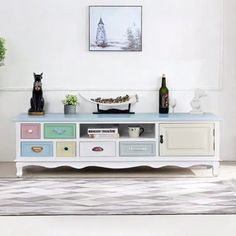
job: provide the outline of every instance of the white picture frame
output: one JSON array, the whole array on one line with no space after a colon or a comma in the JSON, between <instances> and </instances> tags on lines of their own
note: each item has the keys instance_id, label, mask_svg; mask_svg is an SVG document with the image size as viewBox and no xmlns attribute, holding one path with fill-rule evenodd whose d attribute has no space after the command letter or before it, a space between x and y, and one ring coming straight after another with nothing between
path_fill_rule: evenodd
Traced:
<instances>
[{"instance_id":1,"label":"white picture frame","mask_svg":"<svg viewBox=\"0 0 236 236\"><path fill-rule=\"evenodd\" d=\"M89 6L89 50L92 51L142 51L142 6L133 6L129 5L121 6Z\"/></svg>"}]
</instances>

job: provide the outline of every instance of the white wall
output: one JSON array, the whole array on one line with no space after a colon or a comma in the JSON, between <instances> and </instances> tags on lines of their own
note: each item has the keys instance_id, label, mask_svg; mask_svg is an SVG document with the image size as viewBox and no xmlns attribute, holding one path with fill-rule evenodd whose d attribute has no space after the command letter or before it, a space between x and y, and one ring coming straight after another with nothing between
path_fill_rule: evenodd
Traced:
<instances>
[{"instance_id":1,"label":"white wall","mask_svg":"<svg viewBox=\"0 0 236 236\"><path fill-rule=\"evenodd\" d=\"M56 0L27 0L0 0L1 4L0 13L0 35L7 39L7 53L6 65L0 68L0 98L1 132L0 161L14 161L15 146L14 142L15 136L14 125L11 120L19 113L26 112L29 107L33 77L32 72L44 72L44 94L47 112L63 112L61 101L64 95L70 91L89 97L102 96L114 96L127 93L138 93L141 101L133 108L138 112L157 112L157 94L156 90L159 85L159 77L163 72L167 74L169 88L172 96L177 98L177 111L185 112L190 110L189 103L193 94L193 87L207 88L208 97L204 99L204 110L216 113L222 116L221 158L225 160L236 160L236 151L234 147L235 137L235 125L236 108L232 102L236 95L234 91L236 70L234 65L236 57L236 30L234 26L236 5L235 0L224 0L224 20L222 20L222 0L152 0L120 1ZM94 4L138 4L143 5L143 52L89 52L87 43L88 37L88 5ZM81 100L80 112L90 112L95 108ZM223 46L223 64L220 55ZM224 35L224 43L222 44L221 35Z\"/></svg>"},{"instance_id":2,"label":"white wall","mask_svg":"<svg viewBox=\"0 0 236 236\"><path fill-rule=\"evenodd\" d=\"M1 85L5 87L31 87L32 81L32 71L45 72L44 88L58 88L101 89L107 88L126 89L156 89L159 76L163 73L168 74L168 84L170 89L190 89L196 87L219 89L221 38L221 0L163 0L127 1L121 0L117 1L59 0L31 0L11 0L5 2L0 10L0 24L1 34L7 39L9 56L5 67L1 69ZM88 5L92 4L111 3L127 4L137 3L143 5L143 52L88 52ZM17 74L20 79L14 79ZM123 79L124 83L120 83Z\"/></svg>"}]
</instances>

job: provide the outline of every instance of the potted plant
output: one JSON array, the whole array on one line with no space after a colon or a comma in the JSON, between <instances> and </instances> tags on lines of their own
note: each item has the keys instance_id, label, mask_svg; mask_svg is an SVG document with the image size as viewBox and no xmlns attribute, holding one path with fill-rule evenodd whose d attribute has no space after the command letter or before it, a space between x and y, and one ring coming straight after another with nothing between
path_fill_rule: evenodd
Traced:
<instances>
[{"instance_id":1,"label":"potted plant","mask_svg":"<svg viewBox=\"0 0 236 236\"><path fill-rule=\"evenodd\" d=\"M3 62L5 58L6 49L5 46L5 40L2 38L0 38L0 66L3 65Z\"/></svg>"},{"instance_id":2,"label":"potted plant","mask_svg":"<svg viewBox=\"0 0 236 236\"><path fill-rule=\"evenodd\" d=\"M78 102L79 104L78 99L76 95L67 94L69 95L66 95L64 101L63 99L64 109L64 114L76 114L76 107L78 104Z\"/></svg>"}]
</instances>

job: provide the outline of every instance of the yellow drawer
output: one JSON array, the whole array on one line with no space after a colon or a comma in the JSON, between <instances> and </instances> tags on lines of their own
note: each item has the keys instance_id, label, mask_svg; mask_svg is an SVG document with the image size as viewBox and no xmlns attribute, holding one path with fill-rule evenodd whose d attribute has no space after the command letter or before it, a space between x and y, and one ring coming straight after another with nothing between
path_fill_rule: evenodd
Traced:
<instances>
[{"instance_id":1,"label":"yellow drawer","mask_svg":"<svg viewBox=\"0 0 236 236\"><path fill-rule=\"evenodd\" d=\"M75 157L76 155L76 142L70 141L65 141L63 142L57 142L56 145L56 156L59 157Z\"/></svg>"}]
</instances>

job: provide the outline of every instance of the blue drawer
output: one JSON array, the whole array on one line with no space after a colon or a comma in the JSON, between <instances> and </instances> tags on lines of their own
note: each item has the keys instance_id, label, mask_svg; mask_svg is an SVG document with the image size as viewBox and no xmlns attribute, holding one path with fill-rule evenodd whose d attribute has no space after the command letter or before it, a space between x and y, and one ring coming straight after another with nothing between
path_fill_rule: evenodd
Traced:
<instances>
[{"instance_id":1,"label":"blue drawer","mask_svg":"<svg viewBox=\"0 0 236 236\"><path fill-rule=\"evenodd\" d=\"M21 156L24 157L52 157L53 155L53 143L51 142L21 142Z\"/></svg>"},{"instance_id":2,"label":"blue drawer","mask_svg":"<svg viewBox=\"0 0 236 236\"><path fill-rule=\"evenodd\" d=\"M156 154L156 143L154 142L120 142L120 156L134 157L139 156L144 156L142 157L149 156L155 156Z\"/></svg>"}]
</instances>

